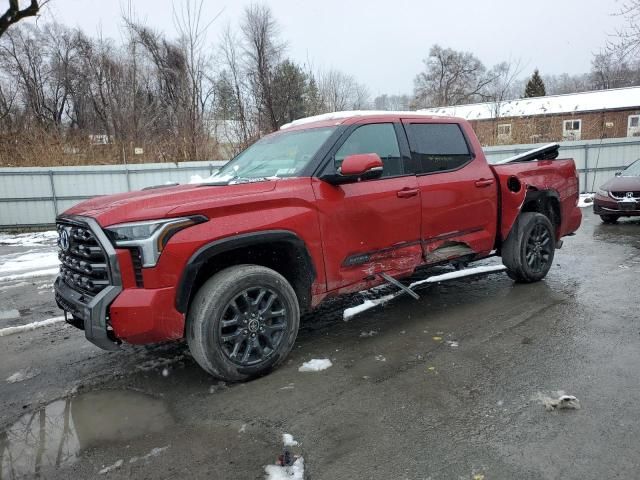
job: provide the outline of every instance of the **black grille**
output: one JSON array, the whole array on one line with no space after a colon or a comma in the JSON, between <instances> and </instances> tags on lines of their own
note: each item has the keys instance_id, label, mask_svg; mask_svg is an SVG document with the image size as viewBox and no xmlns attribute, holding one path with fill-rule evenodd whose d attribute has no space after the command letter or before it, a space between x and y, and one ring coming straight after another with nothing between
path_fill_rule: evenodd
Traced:
<instances>
[{"instance_id":1,"label":"black grille","mask_svg":"<svg viewBox=\"0 0 640 480\"><path fill-rule=\"evenodd\" d=\"M59 257L61 264L60 275L66 284L75 290L94 296L110 284L107 260L107 256L94 235L88 227L70 223L61 222L56 225L60 236L65 232L69 242L67 251L63 250L61 240L58 241L59 249Z\"/></svg>"}]
</instances>

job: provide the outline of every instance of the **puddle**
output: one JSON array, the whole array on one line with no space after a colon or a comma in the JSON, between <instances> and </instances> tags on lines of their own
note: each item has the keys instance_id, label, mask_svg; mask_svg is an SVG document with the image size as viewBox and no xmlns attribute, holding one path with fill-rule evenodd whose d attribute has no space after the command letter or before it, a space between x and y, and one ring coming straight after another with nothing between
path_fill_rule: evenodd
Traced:
<instances>
[{"instance_id":1,"label":"puddle","mask_svg":"<svg viewBox=\"0 0 640 480\"><path fill-rule=\"evenodd\" d=\"M69 465L77 461L84 450L99 447L107 444L124 442L143 435L162 431L173 424L173 419L163 401L142 393L124 390L108 390L92 392L55 401L37 411L25 415L0 434L0 479L19 478L26 475L39 475L51 468L58 468Z\"/></svg>"}]
</instances>

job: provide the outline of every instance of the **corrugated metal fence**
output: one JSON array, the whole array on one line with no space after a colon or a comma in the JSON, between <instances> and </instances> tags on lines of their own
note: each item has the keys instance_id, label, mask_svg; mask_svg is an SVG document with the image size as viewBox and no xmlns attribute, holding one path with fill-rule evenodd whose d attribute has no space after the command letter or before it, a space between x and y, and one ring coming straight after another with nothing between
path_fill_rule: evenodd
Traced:
<instances>
[{"instance_id":1,"label":"corrugated metal fence","mask_svg":"<svg viewBox=\"0 0 640 480\"><path fill-rule=\"evenodd\" d=\"M140 189L145 187L172 182L187 183L194 174L206 177L223 165L225 161L189 162L177 164L156 164L39 168L0 168L0 229L4 228L49 225L53 223L55 216L82 200L96 196ZM563 142L560 156L564 158L574 158L580 173L580 185L583 192L592 191L620 170L640 157L640 139L628 138L569 142ZM539 146L531 144L489 147L484 150L491 163Z\"/></svg>"},{"instance_id":2,"label":"corrugated metal fence","mask_svg":"<svg viewBox=\"0 0 640 480\"><path fill-rule=\"evenodd\" d=\"M136 190L169 182L188 183L192 176L198 175L207 178L227 161L211 161L209 162L188 162L176 164L159 163L155 164L62 167L46 168L37 167L21 168L0 168L0 229L15 227L29 227L53 224L57 214L63 212L80 201L97 196Z\"/></svg>"}]
</instances>

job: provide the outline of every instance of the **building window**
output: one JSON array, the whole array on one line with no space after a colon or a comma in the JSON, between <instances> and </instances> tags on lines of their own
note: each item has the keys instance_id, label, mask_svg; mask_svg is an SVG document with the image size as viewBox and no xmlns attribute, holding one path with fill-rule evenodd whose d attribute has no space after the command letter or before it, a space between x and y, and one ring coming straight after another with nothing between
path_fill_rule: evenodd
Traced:
<instances>
[{"instance_id":1,"label":"building window","mask_svg":"<svg viewBox=\"0 0 640 480\"><path fill-rule=\"evenodd\" d=\"M581 140L581 119L576 120L565 120L563 123L563 140Z\"/></svg>"},{"instance_id":2,"label":"building window","mask_svg":"<svg viewBox=\"0 0 640 480\"><path fill-rule=\"evenodd\" d=\"M628 118L628 128L627 137L636 137L640 136L640 115L630 115Z\"/></svg>"},{"instance_id":3,"label":"building window","mask_svg":"<svg viewBox=\"0 0 640 480\"><path fill-rule=\"evenodd\" d=\"M511 124L498 124L497 129L497 131L498 139L503 140L507 140L511 138Z\"/></svg>"}]
</instances>

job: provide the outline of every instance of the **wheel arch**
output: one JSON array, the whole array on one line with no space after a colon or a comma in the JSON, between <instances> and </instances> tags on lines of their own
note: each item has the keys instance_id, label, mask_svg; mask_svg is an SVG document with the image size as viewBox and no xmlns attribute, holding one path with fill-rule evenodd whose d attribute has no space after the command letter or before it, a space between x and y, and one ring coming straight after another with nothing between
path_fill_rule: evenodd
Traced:
<instances>
[{"instance_id":1,"label":"wheel arch","mask_svg":"<svg viewBox=\"0 0 640 480\"><path fill-rule=\"evenodd\" d=\"M176 295L176 310L186 314L192 298L206 279L225 268L241 264L254 264L271 268L281 274L289 281L297 295L301 311L306 311L311 306L311 287L317 275L309 250L303 240L296 233L286 230L269 230L242 234L214 241L199 248L189 259L184 269L179 282Z\"/></svg>"},{"instance_id":2,"label":"wheel arch","mask_svg":"<svg viewBox=\"0 0 640 480\"><path fill-rule=\"evenodd\" d=\"M533 187L529 187L520 212L535 212L543 214L549 219L555 230L556 241L559 239L560 229L562 220L559 194L554 190L540 190Z\"/></svg>"}]
</instances>

